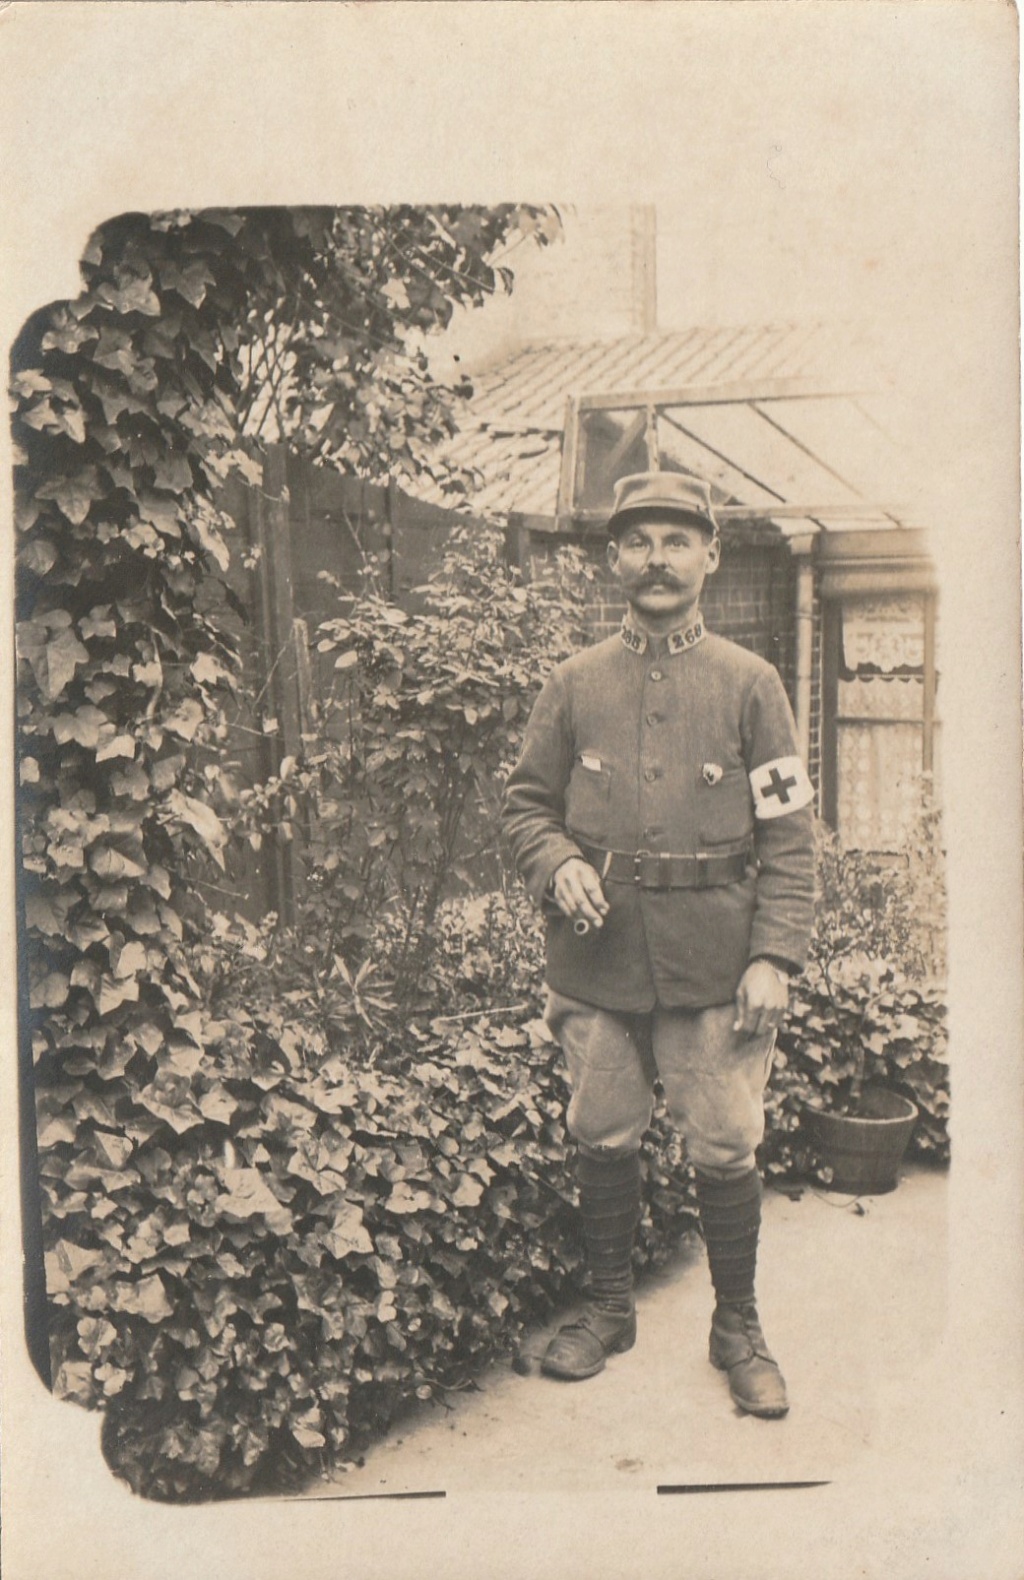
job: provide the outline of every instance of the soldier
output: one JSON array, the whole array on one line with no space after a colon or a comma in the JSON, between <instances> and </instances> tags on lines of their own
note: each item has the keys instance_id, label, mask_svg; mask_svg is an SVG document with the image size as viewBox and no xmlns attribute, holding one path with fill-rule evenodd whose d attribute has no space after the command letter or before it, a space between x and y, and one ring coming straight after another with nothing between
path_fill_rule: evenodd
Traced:
<instances>
[{"instance_id":1,"label":"soldier","mask_svg":"<svg viewBox=\"0 0 1024 1580\"><path fill-rule=\"evenodd\" d=\"M631 1255L640 1209L639 1145L650 1120L656 1076L695 1169L697 1196L716 1301L710 1340L711 1363L726 1373L734 1402L755 1416L782 1416L788 1408L785 1383L761 1331L753 1289L762 1201L755 1151L764 1131L763 1098L778 1026L788 1005L788 977L804 965L813 919L812 787L798 753L792 714L776 669L748 651L705 630L699 608L702 587L720 563L720 538L707 483L678 473L647 473L623 478L616 486L606 555L629 605L620 633L558 665L539 694L505 798L503 822L520 874L547 916L547 1021L564 1051L571 1092L566 1124L577 1145L577 1178L591 1289L583 1314L551 1340L541 1366L550 1376L588 1378L636 1341Z\"/></svg>"}]
</instances>

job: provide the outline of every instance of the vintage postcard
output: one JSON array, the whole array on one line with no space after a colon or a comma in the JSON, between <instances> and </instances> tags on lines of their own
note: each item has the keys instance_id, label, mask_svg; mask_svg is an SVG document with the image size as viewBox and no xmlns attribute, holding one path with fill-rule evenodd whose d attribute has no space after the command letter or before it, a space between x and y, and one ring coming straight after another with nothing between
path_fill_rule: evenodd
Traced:
<instances>
[{"instance_id":1,"label":"vintage postcard","mask_svg":"<svg viewBox=\"0 0 1024 1580\"><path fill-rule=\"evenodd\" d=\"M7 178L2 302L13 417L3 439L6 756L3 935L9 980L3 1188L3 1558L11 1580L323 1576L777 1580L1020 1574L1022 1114L1021 669L1017 17L1009 5L752 0L198 4L15 0L0 11Z\"/></svg>"}]
</instances>

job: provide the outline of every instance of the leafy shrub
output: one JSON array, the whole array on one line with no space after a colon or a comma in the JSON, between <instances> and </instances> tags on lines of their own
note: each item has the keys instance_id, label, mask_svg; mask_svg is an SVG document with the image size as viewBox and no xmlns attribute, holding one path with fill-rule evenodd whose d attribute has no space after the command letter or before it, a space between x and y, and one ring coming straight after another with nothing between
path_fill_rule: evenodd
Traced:
<instances>
[{"instance_id":1,"label":"leafy shrub","mask_svg":"<svg viewBox=\"0 0 1024 1580\"><path fill-rule=\"evenodd\" d=\"M775 1067L766 1104L767 1134L759 1156L769 1178L819 1172L812 1152L800 1134L801 1108L808 1106L853 1113L865 1085L882 1085L912 1099L920 1113L911 1140L911 1153L936 1161L948 1160L949 1079L944 985L945 909L938 812L929 801L901 861L884 866L864 853L844 850L838 838L822 827L818 831L819 896L815 935L808 967L793 989L788 1017L779 1035Z\"/></svg>"},{"instance_id":2,"label":"leafy shrub","mask_svg":"<svg viewBox=\"0 0 1024 1580\"><path fill-rule=\"evenodd\" d=\"M168 1061L130 1083L150 1126L98 1134L91 1147L55 1148L43 1173L52 1217L65 1227L48 1254L58 1392L87 1404L107 1403L106 1444L115 1468L148 1496L191 1498L257 1489L286 1470L307 1475L329 1458L352 1457L408 1405L466 1385L485 1363L513 1350L523 1330L580 1290L582 1255L567 1166L561 1061L537 1015L539 976L532 974L529 1010L513 1017L472 1012L409 1022L370 1059L289 1017L287 997L263 966L261 940L251 932L235 944L250 951L256 973L207 975L220 944L208 942L193 963L211 1010L201 1030L203 1057ZM666 1255L692 1220L688 1185L660 1123L647 1146L647 1208L636 1259L641 1268ZM465 905L468 974L486 970L481 905L472 899L446 908L446 953L456 970L459 904ZM498 929L518 927L498 895L492 903Z\"/></svg>"},{"instance_id":3,"label":"leafy shrub","mask_svg":"<svg viewBox=\"0 0 1024 1580\"><path fill-rule=\"evenodd\" d=\"M434 385L418 337L511 278L486 258L515 225L545 240L558 228L555 216L505 207L494 210L258 210L120 216L94 235L83 258L84 288L76 300L43 308L28 321L13 352L18 631L19 935L28 952L30 1001L21 1010L35 1070L49 1291L56 1307L54 1366L57 1392L86 1401L179 1398L205 1421L213 1360L203 1351L198 1385L187 1370L173 1383L160 1374L162 1345L196 1351L203 1268L213 1242L230 1268L235 1219L217 1229L219 1197L238 1203L225 1142L223 1072L236 1079L235 1054L258 1075L277 1019L241 1051L212 1028L187 950L208 924L188 877L192 859L222 861L226 835L193 754L223 739L223 706L239 679L231 629L239 611L224 580L231 556L230 524L213 505L218 487L233 466L254 476L247 444L272 414L279 433L367 477L424 471L438 439L454 430L453 393ZM211 1473L210 1434L174 1449L185 1481ZM368 1003L365 974L349 973L350 1023ZM242 1436L231 1445L249 1475L263 1450ZM245 1320L261 1325L258 1294Z\"/></svg>"},{"instance_id":4,"label":"leafy shrub","mask_svg":"<svg viewBox=\"0 0 1024 1580\"><path fill-rule=\"evenodd\" d=\"M501 875L496 796L518 752L527 718L544 675L581 643L587 570L578 551L559 554L553 582L525 584L503 561L500 535L475 528L452 533L440 566L422 591L423 611L409 615L371 593L359 598L346 614L321 626L317 651L333 661L336 684L322 703L318 737L310 759L320 774L310 861L315 900L341 951L357 953L385 915L403 934L392 964L399 1003L413 1004L438 946L434 920L445 897Z\"/></svg>"}]
</instances>

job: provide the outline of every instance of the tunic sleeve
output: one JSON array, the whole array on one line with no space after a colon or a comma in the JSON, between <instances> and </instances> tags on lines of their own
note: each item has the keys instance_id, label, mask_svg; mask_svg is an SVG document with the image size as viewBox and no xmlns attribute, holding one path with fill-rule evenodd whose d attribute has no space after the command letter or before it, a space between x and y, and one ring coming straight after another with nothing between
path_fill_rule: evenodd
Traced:
<instances>
[{"instance_id":1,"label":"tunic sleeve","mask_svg":"<svg viewBox=\"0 0 1024 1580\"><path fill-rule=\"evenodd\" d=\"M755 851L758 869L755 907L748 958L771 956L789 963L798 972L805 965L813 927L814 897L813 789L799 754L794 719L782 684L774 668L757 677L747 696L742 722L743 746L755 809Z\"/></svg>"},{"instance_id":2,"label":"tunic sleeve","mask_svg":"<svg viewBox=\"0 0 1024 1580\"><path fill-rule=\"evenodd\" d=\"M555 871L565 860L582 855L580 849L565 831L565 794L573 764L574 750L570 703L563 677L556 670L543 686L528 721L521 756L507 782L503 800L502 827L517 867L533 900L539 904Z\"/></svg>"}]
</instances>

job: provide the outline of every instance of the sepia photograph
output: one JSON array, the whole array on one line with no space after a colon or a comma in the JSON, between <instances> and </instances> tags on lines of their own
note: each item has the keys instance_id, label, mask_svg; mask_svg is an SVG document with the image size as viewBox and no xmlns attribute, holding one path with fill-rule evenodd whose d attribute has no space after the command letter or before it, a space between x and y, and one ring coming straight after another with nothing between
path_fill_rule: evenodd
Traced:
<instances>
[{"instance_id":1,"label":"sepia photograph","mask_svg":"<svg viewBox=\"0 0 1024 1580\"><path fill-rule=\"evenodd\" d=\"M388 1574L534 1576L1014 1576L1019 1565L1020 1352L1020 696L1015 17L999 5L878 7L811 5L101 5L56 2L72 59L97 65L101 18L157 79L160 44L192 42L180 83L236 50L240 69L192 127L120 185L97 160L87 197L47 199L65 254L35 273L28 215L8 269L10 721L10 1062L5 1209L5 1542L11 1580L102 1574L118 1531L140 1556L132 1575ZM241 89L266 83L275 46L298 122L264 122L245 177L225 168L217 137L245 142ZM0 45L60 82L38 8L15 4L0 18ZM452 145L451 92L504 131L507 159ZM374 98L384 80L420 92L431 56L435 146L407 163L421 106ZM37 1518L59 1494L48 1455L81 1492L78 1548ZM330 140L321 96L348 48L359 69ZM541 111L531 123L500 69L512 49ZM357 155L375 113L387 152Z\"/></svg>"}]
</instances>

